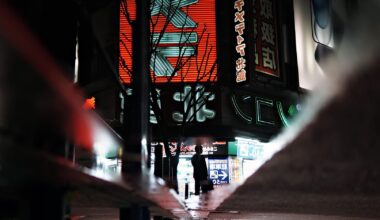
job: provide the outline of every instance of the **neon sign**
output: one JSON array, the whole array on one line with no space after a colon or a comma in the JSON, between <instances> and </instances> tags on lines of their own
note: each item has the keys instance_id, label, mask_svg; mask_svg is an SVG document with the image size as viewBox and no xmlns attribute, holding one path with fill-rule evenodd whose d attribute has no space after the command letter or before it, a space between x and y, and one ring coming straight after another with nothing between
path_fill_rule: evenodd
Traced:
<instances>
[{"instance_id":1,"label":"neon sign","mask_svg":"<svg viewBox=\"0 0 380 220\"><path fill-rule=\"evenodd\" d=\"M301 106L299 104L295 105L290 105L285 109L288 111L284 111L285 107L282 101L274 101L273 99L249 95L239 98L243 101L241 102L238 101L238 97L235 95L231 95L231 102L234 110L237 116L248 124L255 124L261 126L267 126L272 127L279 126L279 124L274 118L279 117L282 125L286 127L290 125L292 118L301 110ZM270 109L271 114L270 117L264 117L263 110L265 109ZM254 108L247 108L244 104L251 105L253 103Z\"/></svg>"},{"instance_id":2,"label":"neon sign","mask_svg":"<svg viewBox=\"0 0 380 220\"><path fill-rule=\"evenodd\" d=\"M236 82L238 83L245 82L247 79L246 64L245 51L246 45L244 37L245 23L245 12L243 8L245 4L244 0L236 0L234 3L234 9L236 10L234 18L235 26L235 31L237 34L236 38L237 42L237 44L235 48L236 52L238 55L238 57L235 63L236 63Z\"/></svg>"},{"instance_id":3,"label":"neon sign","mask_svg":"<svg viewBox=\"0 0 380 220\"><path fill-rule=\"evenodd\" d=\"M206 105L208 101L213 101L216 95L210 92L206 92L204 86L198 85L195 90L196 94L195 95L195 100L203 100L201 101L196 101L192 100L192 96L190 94L192 89L191 86L184 86L184 92L178 92L174 94L173 99L178 102L183 102L184 108L184 112L186 112L190 105L195 101L193 108L190 108L185 121L188 122L195 120L198 122L204 122L208 119L212 119L215 118L216 113L214 110L208 109ZM184 118L184 114L180 112L174 112L172 115L173 120L177 122L182 122Z\"/></svg>"},{"instance_id":4,"label":"neon sign","mask_svg":"<svg viewBox=\"0 0 380 220\"><path fill-rule=\"evenodd\" d=\"M156 83L163 83L168 81L169 76L175 73L175 76L169 82L206 82L211 79L216 80L216 69L211 73L200 73L200 69L210 70L217 57L216 46L216 31L215 8L215 0L157 0L152 2L151 11L152 20L151 25L151 40L156 49L151 55L150 69ZM132 69L132 29L125 17L125 9L121 7L120 14L120 55L119 74L122 81L127 84L131 82L130 70ZM126 0L128 3L128 12L132 18L135 16L134 0ZM208 59L202 64L200 63L202 59ZM210 74L205 77L201 77L202 74ZM178 62L180 62L180 68L178 68ZM166 31L161 34L162 29Z\"/></svg>"},{"instance_id":5,"label":"neon sign","mask_svg":"<svg viewBox=\"0 0 380 220\"><path fill-rule=\"evenodd\" d=\"M206 90L206 87L202 85L195 85L193 89L191 85L186 85L178 88L170 88L175 91L170 98L166 97L161 97L161 93L163 89L157 89L158 96L157 99L157 103L160 108L170 105L171 106L178 106L179 108L175 107L173 111L166 109L165 113L166 112L170 113L170 116L174 123L178 124L183 122L187 123L192 122L202 123L215 118L216 116L216 112L212 106L210 107L211 104L215 103L216 95L214 91ZM150 123L155 124L159 123L158 122L151 105L150 110ZM168 91L164 92L164 93L168 94Z\"/></svg>"}]
</instances>

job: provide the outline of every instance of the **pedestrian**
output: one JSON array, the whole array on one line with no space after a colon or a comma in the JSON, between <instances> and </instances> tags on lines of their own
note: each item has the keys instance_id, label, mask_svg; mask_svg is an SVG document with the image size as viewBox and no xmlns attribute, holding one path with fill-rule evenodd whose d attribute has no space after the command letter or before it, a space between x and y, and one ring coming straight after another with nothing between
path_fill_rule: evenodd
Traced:
<instances>
[{"instance_id":1,"label":"pedestrian","mask_svg":"<svg viewBox=\"0 0 380 220\"><path fill-rule=\"evenodd\" d=\"M201 156L203 150L201 145L197 145L196 144L195 149L196 154L192 157L191 162L194 169L193 175L195 182L195 195L199 195L200 193L201 183L207 181L208 174L207 169L205 158L202 154Z\"/></svg>"}]
</instances>

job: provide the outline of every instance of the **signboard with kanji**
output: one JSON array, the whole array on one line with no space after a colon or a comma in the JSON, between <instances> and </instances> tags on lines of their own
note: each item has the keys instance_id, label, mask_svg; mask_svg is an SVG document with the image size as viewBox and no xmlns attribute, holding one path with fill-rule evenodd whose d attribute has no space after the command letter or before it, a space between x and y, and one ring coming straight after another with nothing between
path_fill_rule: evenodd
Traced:
<instances>
[{"instance_id":1,"label":"signboard with kanji","mask_svg":"<svg viewBox=\"0 0 380 220\"><path fill-rule=\"evenodd\" d=\"M252 8L252 2L248 0L233 0L233 20L234 30L233 34L234 44L232 53L233 65L234 80L236 84L244 84L250 81L250 75L253 75L251 70L255 69L251 66L253 63L249 61L253 59L253 47L252 40L253 36L252 32L253 32L252 14L250 9Z\"/></svg>"},{"instance_id":2,"label":"signboard with kanji","mask_svg":"<svg viewBox=\"0 0 380 220\"><path fill-rule=\"evenodd\" d=\"M229 183L229 175L228 158L209 158L208 161L209 178L213 183L214 185L218 185L225 184Z\"/></svg>"},{"instance_id":3,"label":"signboard with kanji","mask_svg":"<svg viewBox=\"0 0 380 220\"><path fill-rule=\"evenodd\" d=\"M246 5L244 0L236 0L234 3L235 14L234 15L235 28L236 36L236 45L235 49L237 54L236 65L236 83L239 83L247 81L247 71L246 66L247 68L246 51L246 42L244 33L246 32L246 25L245 20L246 12L245 14Z\"/></svg>"},{"instance_id":4,"label":"signboard with kanji","mask_svg":"<svg viewBox=\"0 0 380 220\"><path fill-rule=\"evenodd\" d=\"M215 0L174 0L170 1L166 0L162 1L152 1L150 29L151 29L151 43L155 49L151 54L150 67L152 76L155 83L176 82L203 82L216 81L217 78L215 64L217 56L216 45L216 25ZM131 19L134 19L136 13L135 4L135 0L124 0L125 4L121 4L120 13L120 51L119 74L123 83L129 84L131 81L132 59L133 48L132 47L132 29L126 16L130 15Z\"/></svg>"},{"instance_id":5,"label":"signboard with kanji","mask_svg":"<svg viewBox=\"0 0 380 220\"><path fill-rule=\"evenodd\" d=\"M255 57L255 70L263 74L278 77L280 77L279 65L278 50L277 28L276 23L275 5L273 0L254 0L254 21Z\"/></svg>"}]
</instances>

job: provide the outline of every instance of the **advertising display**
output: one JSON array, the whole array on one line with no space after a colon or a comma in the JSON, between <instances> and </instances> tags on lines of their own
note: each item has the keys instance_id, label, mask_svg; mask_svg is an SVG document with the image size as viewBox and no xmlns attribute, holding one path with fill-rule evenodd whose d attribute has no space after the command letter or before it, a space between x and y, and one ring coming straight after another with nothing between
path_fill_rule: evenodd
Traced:
<instances>
[{"instance_id":1,"label":"advertising display","mask_svg":"<svg viewBox=\"0 0 380 220\"><path fill-rule=\"evenodd\" d=\"M247 159L257 159L261 158L262 155L264 150L263 145L259 142L254 142L238 141L238 154L237 152L238 157L244 158Z\"/></svg>"},{"instance_id":2,"label":"advertising display","mask_svg":"<svg viewBox=\"0 0 380 220\"><path fill-rule=\"evenodd\" d=\"M203 150L202 155L216 155L221 156L228 155L228 149L227 142L223 141L218 141L220 142L214 142L211 144L203 144ZM189 145L181 143L181 148L180 155L183 156L191 156L195 154L195 144ZM171 142L170 145L170 149L173 155L174 155L177 144L176 142ZM152 152L154 153L155 148L154 148L158 143L155 142L151 144ZM163 148L163 154L165 157L165 152ZM163 143L159 143L162 145L163 147Z\"/></svg>"},{"instance_id":3,"label":"advertising display","mask_svg":"<svg viewBox=\"0 0 380 220\"><path fill-rule=\"evenodd\" d=\"M169 78L171 82L201 82L216 81L216 67L210 75L209 73L216 61L217 56L216 45L216 30L215 7L215 0L186 0L180 1L174 0L172 1L152 1L151 20L151 43L155 49L151 56L151 73L156 83L161 83L168 82ZM135 0L126 0L126 4L122 4L120 11L120 51L119 74L122 81L127 84L131 82L132 58L133 49L132 46L132 28L127 19L128 14L133 21L135 14ZM169 76L175 73L173 79Z\"/></svg>"},{"instance_id":4,"label":"advertising display","mask_svg":"<svg viewBox=\"0 0 380 220\"><path fill-rule=\"evenodd\" d=\"M232 64L233 70L232 70L234 85L244 85L250 82L254 71L254 54L253 13L252 9L253 7L253 1L247 0L233 0L233 5L230 5L233 7L232 26L233 29L230 34L233 36L231 39L233 43L232 51ZM224 53L225 51L223 48L222 50Z\"/></svg>"},{"instance_id":5,"label":"advertising display","mask_svg":"<svg viewBox=\"0 0 380 220\"><path fill-rule=\"evenodd\" d=\"M237 157L229 157L228 162L229 160L229 171L230 183L240 183L242 180L242 168L241 170L242 164L242 159L241 159Z\"/></svg>"},{"instance_id":6,"label":"advertising display","mask_svg":"<svg viewBox=\"0 0 380 220\"><path fill-rule=\"evenodd\" d=\"M302 88L311 90L315 88L317 82L324 78L324 72L315 59L315 54L318 42L314 41L313 32L311 24L312 24L311 1L299 0L294 0L294 15L295 23L296 39L297 59L299 74L299 86Z\"/></svg>"},{"instance_id":7,"label":"advertising display","mask_svg":"<svg viewBox=\"0 0 380 220\"><path fill-rule=\"evenodd\" d=\"M238 150L237 157L241 159L242 160L241 167L241 171L242 179L248 178L251 175L265 162L264 156L264 152L265 150L267 154L271 149L269 148L265 148L265 143L262 142L256 139L252 139L237 137L236 139L236 143Z\"/></svg>"},{"instance_id":8,"label":"advertising display","mask_svg":"<svg viewBox=\"0 0 380 220\"><path fill-rule=\"evenodd\" d=\"M228 158L209 158L208 161L208 166L209 178L213 183L214 185L218 185L225 184L229 183L229 173Z\"/></svg>"},{"instance_id":9,"label":"advertising display","mask_svg":"<svg viewBox=\"0 0 380 220\"><path fill-rule=\"evenodd\" d=\"M171 84L170 86L164 85L157 85L156 89L159 95L157 102L161 108L166 110L161 112L167 120L168 123L174 125L185 123L208 123L214 120L218 113L218 105L219 99L218 94L215 88L209 86L197 84L198 85L189 85ZM153 124L157 124L157 119L151 105L150 116L150 122Z\"/></svg>"},{"instance_id":10,"label":"advertising display","mask_svg":"<svg viewBox=\"0 0 380 220\"><path fill-rule=\"evenodd\" d=\"M255 70L260 73L271 76L280 77L278 50L277 27L276 23L275 2L272 0L255 0L254 3L254 21L255 57Z\"/></svg>"},{"instance_id":11,"label":"advertising display","mask_svg":"<svg viewBox=\"0 0 380 220\"><path fill-rule=\"evenodd\" d=\"M318 84L323 80L328 78L324 69L324 61L328 59L340 45L342 38L342 34L344 31L343 22L346 16L352 16L345 10L349 8L350 1L338 0L294 0L294 16L296 39L297 60L299 76L299 86L304 89L311 90L315 89Z\"/></svg>"},{"instance_id":12,"label":"advertising display","mask_svg":"<svg viewBox=\"0 0 380 220\"><path fill-rule=\"evenodd\" d=\"M235 49L237 54L236 62L235 60L236 66L236 83L239 83L247 81L247 66L246 49L247 45L245 39L246 38L247 38L244 33L247 32L246 27L246 9L247 7L245 3L245 0L236 0L234 3L235 14L234 19L235 24L236 40L236 45Z\"/></svg>"},{"instance_id":13,"label":"advertising display","mask_svg":"<svg viewBox=\"0 0 380 220\"><path fill-rule=\"evenodd\" d=\"M205 144L204 146L203 144L203 151L202 155L227 155L228 153L227 143L225 142L215 142L210 145ZM181 155L191 155L195 154L195 145L182 145L181 148Z\"/></svg>"},{"instance_id":14,"label":"advertising display","mask_svg":"<svg viewBox=\"0 0 380 220\"><path fill-rule=\"evenodd\" d=\"M231 100L231 106L235 115L240 119L238 120L244 121L248 125L255 127L277 128L285 126L286 127L290 125L294 117L302 110L302 106L300 102L294 98L294 100L286 98L278 97L274 97L263 95L259 93L235 92L235 94L232 94L230 98ZM233 123L237 123L234 120Z\"/></svg>"}]
</instances>

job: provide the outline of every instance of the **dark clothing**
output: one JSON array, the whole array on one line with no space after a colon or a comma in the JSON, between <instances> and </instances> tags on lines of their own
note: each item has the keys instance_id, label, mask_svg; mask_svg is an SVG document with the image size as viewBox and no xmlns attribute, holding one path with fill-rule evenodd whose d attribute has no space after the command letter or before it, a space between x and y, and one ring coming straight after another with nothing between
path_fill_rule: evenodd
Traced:
<instances>
[{"instance_id":1,"label":"dark clothing","mask_svg":"<svg viewBox=\"0 0 380 220\"><path fill-rule=\"evenodd\" d=\"M199 195L200 193L201 186L200 181L195 180L195 195Z\"/></svg>"},{"instance_id":2,"label":"dark clothing","mask_svg":"<svg viewBox=\"0 0 380 220\"><path fill-rule=\"evenodd\" d=\"M192 157L191 162L193 166L194 170L193 176L195 180L207 180L207 176L208 176L207 172L207 168L205 158L203 155L201 155L196 154Z\"/></svg>"},{"instance_id":3,"label":"dark clothing","mask_svg":"<svg viewBox=\"0 0 380 220\"><path fill-rule=\"evenodd\" d=\"M154 151L155 149L155 156L154 171L154 175L158 177L163 177L163 146L159 144L160 145L156 145Z\"/></svg>"},{"instance_id":4,"label":"dark clothing","mask_svg":"<svg viewBox=\"0 0 380 220\"><path fill-rule=\"evenodd\" d=\"M195 154L192 158L191 160L194 170L193 175L195 182L195 195L199 195L201 183L200 185L200 182L206 180L208 176L207 169L205 158L204 156L199 154Z\"/></svg>"}]
</instances>

